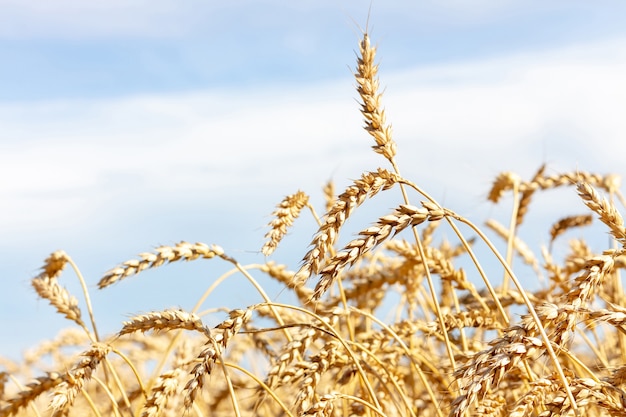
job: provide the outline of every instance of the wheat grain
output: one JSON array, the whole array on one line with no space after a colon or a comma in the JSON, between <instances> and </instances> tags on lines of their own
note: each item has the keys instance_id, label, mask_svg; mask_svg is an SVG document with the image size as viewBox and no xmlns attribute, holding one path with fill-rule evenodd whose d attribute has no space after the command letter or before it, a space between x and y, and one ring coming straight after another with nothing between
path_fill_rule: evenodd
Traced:
<instances>
[{"instance_id":1,"label":"wheat grain","mask_svg":"<svg viewBox=\"0 0 626 417\"><path fill-rule=\"evenodd\" d=\"M490 391L492 386L497 386L501 379L514 368L521 365L523 361L533 358L543 350L543 341L535 336L526 336L527 330L522 327L513 327L508 329L504 336L496 339L490 343L492 347L478 353L467 363L455 371L455 377L459 380L461 388L461 394L451 402L452 409L450 415L456 417L461 417L478 398L483 398Z\"/></svg>"},{"instance_id":2,"label":"wheat grain","mask_svg":"<svg viewBox=\"0 0 626 417\"><path fill-rule=\"evenodd\" d=\"M499 174L496 178L492 187L488 195L488 200L492 202L497 203L503 194L507 191L513 188L521 182L520 178L517 174L510 172L504 172Z\"/></svg>"},{"instance_id":3,"label":"wheat grain","mask_svg":"<svg viewBox=\"0 0 626 417\"><path fill-rule=\"evenodd\" d=\"M471 328L483 328L489 330L502 330L502 325L498 320L495 312L489 312L487 313L481 310L475 310L471 311L464 311L454 314L449 313L444 316L445 331L449 332L454 329ZM431 333L441 332L441 327L438 321L432 321L426 325Z\"/></svg>"},{"instance_id":4,"label":"wheat grain","mask_svg":"<svg viewBox=\"0 0 626 417\"><path fill-rule=\"evenodd\" d=\"M574 396L576 405L584 410L586 416L595 410L604 409L608 415L615 416L626 416L625 406L626 402L621 391L605 383L595 381L589 378L573 378L569 383ZM568 415L572 409L572 404L567 396L562 392L556 392L552 397L544 403L547 409L538 415L544 417L558 415Z\"/></svg>"},{"instance_id":5,"label":"wheat grain","mask_svg":"<svg viewBox=\"0 0 626 417\"><path fill-rule=\"evenodd\" d=\"M315 329L307 329L302 332L300 336L289 342L281 351L267 373L266 384L270 387L274 387L279 383L283 385L287 383L294 377L294 373L287 375L286 371L291 362L298 358L303 357L306 350L312 341L313 337L318 333Z\"/></svg>"},{"instance_id":6,"label":"wheat grain","mask_svg":"<svg viewBox=\"0 0 626 417\"><path fill-rule=\"evenodd\" d=\"M506 412L507 408L507 401L503 396L499 395L493 395L487 397L481 401L481 403L476 409L476 415L479 415L483 417L500 417Z\"/></svg>"},{"instance_id":7,"label":"wheat grain","mask_svg":"<svg viewBox=\"0 0 626 417\"><path fill-rule=\"evenodd\" d=\"M67 290L59 285L57 279L60 274L69 260L67 254L63 251L55 251L46 259L41 273L31 280L31 284L40 297L47 300L57 311L68 319L73 321L83 328L87 328L81 318L81 311L78 305L77 299L69 294Z\"/></svg>"},{"instance_id":8,"label":"wheat grain","mask_svg":"<svg viewBox=\"0 0 626 417\"><path fill-rule=\"evenodd\" d=\"M536 308L537 313L541 319L544 327L548 327L548 323L553 323L553 328L550 334L550 338L558 347L565 347L572 336L576 326L580 312L593 297L607 275L612 270L614 263L612 255L600 255L592 258L588 260L583 273L576 278L569 292L562 297L561 305L557 305L549 303L544 303ZM524 316L523 321L525 328L531 328L535 326L534 321L530 316Z\"/></svg>"},{"instance_id":9,"label":"wheat grain","mask_svg":"<svg viewBox=\"0 0 626 417\"><path fill-rule=\"evenodd\" d=\"M313 356L308 363L300 364L300 366L306 365L306 369L303 374L301 386L296 398L296 403L299 414L307 411L314 405L315 399L315 390L320 382L322 377L336 362L339 356L339 347L337 342L331 341L324 346L317 355Z\"/></svg>"},{"instance_id":10,"label":"wheat grain","mask_svg":"<svg viewBox=\"0 0 626 417\"><path fill-rule=\"evenodd\" d=\"M547 396L559 390L560 388L560 383L557 375L552 375L545 378L541 378L531 382L531 389L527 392L518 400L516 405L508 415L510 417L523 417L531 415L532 411L545 403Z\"/></svg>"},{"instance_id":11,"label":"wheat grain","mask_svg":"<svg viewBox=\"0 0 626 417\"><path fill-rule=\"evenodd\" d=\"M46 259L43 268L43 274L51 278L57 278L65 267L68 261L68 256L63 250L59 250L54 252Z\"/></svg>"},{"instance_id":12,"label":"wheat grain","mask_svg":"<svg viewBox=\"0 0 626 417\"><path fill-rule=\"evenodd\" d=\"M309 408L301 414L304 417L308 416L313 417L330 417L333 415L334 407L334 401L337 395L331 394L326 394L321 396L319 400Z\"/></svg>"}]
</instances>

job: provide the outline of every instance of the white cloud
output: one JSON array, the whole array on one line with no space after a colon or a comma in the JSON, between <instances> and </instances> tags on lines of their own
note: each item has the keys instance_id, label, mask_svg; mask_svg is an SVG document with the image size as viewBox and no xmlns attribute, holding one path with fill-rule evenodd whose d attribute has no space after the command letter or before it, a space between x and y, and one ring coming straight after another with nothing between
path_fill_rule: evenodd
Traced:
<instances>
[{"instance_id":1,"label":"white cloud","mask_svg":"<svg viewBox=\"0 0 626 417\"><path fill-rule=\"evenodd\" d=\"M200 193L212 190L223 192L230 187L253 186L296 180L285 173L292 168L323 169L323 181L336 163L305 158L311 155L323 156L323 152L346 146L335 144L358 133L358 120L348 80L344 97L338 98L334 85L326 85L321 89L303 88L293 92L273 94L269 91L236 92L230 95L210 92L164 96L145 96L103 100L81 100L5 105L0 108L1 152L0 156L1 198L4 208L0 223L7 230L36 229L48 220L57 219L64 213L67 221L75 221L77 213L97 210L105 201L129 194L160 194L166 199L176 193ZM33 206L50 208L33 213Z\"/></svg>"},{"instance_id":2,"label":"white cloud","mask_svg":"<svg viewBox=\"0 0 626 417\"><path fill-rule=\"evenodd\" d=\"M504 170L509 163L521 168L531 163L533 167L543 162L540 158L584 166L585 161L564 160L572 155L571 149L547 155L536 146L541 143L570 141L571 148L594 152L588 156L595 167L599 159L606 163L605 169L621 168L620 153L626 151L626 120L621 116L626 103L626 80L622 75L626 70L626 39L622 39L573 47L432 68L418 69L402 74L392 75L387 83L389 94L389 113L402 137L398 137L399 142L408 137L415 138L432 150L446 149L440 159L462 159L465 154L481 162L475 167L496 166ZM534 161L520 160L520 153L535 157ZM415 143L413 150L418 151L420 146Z\"/></svg>"},{"instance_id":3,"label":"white cloud","mask_svg":"<svg viewBox=\"0 0 626 417\"><path fill-rule=\"evenodd\" d=\"M245 188L281 187L280 194L290 193L297 186L313 189L335 173L338 180L357 177L363 169L373 169L385 163L368 149L372 142L362 131L351 79L336 82L283 90L277 85L254 90L144 96L99 100L78 100L19 104L7 103L0 107L1 146L0 167L2 212L0 226L4 231L35 230L48 222L76 221L80 213L94 213L105 202L143 193L164 196L180 193L201 194L213 189L226 196L233 190ZM603 170L619 170L626 145L626 123L622 115L626 100L626 40L585 45L578 48L433 67L395 74L383 74L382 84L388 87L383 101L395 130L404 175L432 186L460 187L458 177L463 174L464 192L479 194L498 171L507 169L532 171L545 159L571 169L577 167L595 169L601 160Z\"/></svg>"}]
</instances>

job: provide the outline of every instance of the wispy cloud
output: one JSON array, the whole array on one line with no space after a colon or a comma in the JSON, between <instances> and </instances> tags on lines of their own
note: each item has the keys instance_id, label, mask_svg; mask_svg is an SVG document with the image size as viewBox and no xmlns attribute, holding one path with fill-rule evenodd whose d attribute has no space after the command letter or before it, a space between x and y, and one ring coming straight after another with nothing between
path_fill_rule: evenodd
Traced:
<instances>
[{"instance_id":1,"label":"wispy cloud","mask_svg":"<svg viewBox=\"0 0 626 417\"><path fill-rule=\"evenodd\" d=\"M605 169L617 169L619 158L615 155L625 149L623 138L626 131L626 123L620 115L626 103L626 83L621 75L626 69L626 38L531 53L518 54L454 65L417 69L388 77L390 111L402 136L416 137L416 143L425 144L432 151L444 144L446 157L462 159L469 156L481 161L476 167L484 166L484 161L499 162L501 166L524 169L539 164L543 158L567 164L585 164L584 160L571 160L572 151L579 148L595 167L598 161L603 161ZM555 149L549 144L568 142L571 149ZM534 161L520 160L520 152L532 157Z\"/></svg>"},{"instance_id":2,"label":"wispy cloud","mask_svg":"<svg viewBox=\"0 0 626 417\"><path fill-rule=\"evenodd\" d=\"M39 229L49 215L58 218L61 212L73 220L76 211L96 211L103 200L118 198L129 191L129 177L140 192L152 193L158 190L166 200L169 193L216 190L227 195L229 190L238 187L285 186L284 193L291 192L290 186L317 186L341 166L341 176L354 177L369 164L384 163L368 153L369 139L362 130L350 78L341 81L280 91L280 86L229 92L200 91L188 94L148 95L102 100L47 101L0 108L0 126L7 145L0 156L0 177L9 179L1 189L6 212L0 221L3 230ZM626 102L626 83L622 80L626 65L626 40L616 40L560 50L383 74L388 117L393 124L407 176L423 177L424 172L436 172L437 184L453 183L459 163L476 172L481 186L485 178L502 168L531 170L545 159L572 167L588 164L605 169L618 169L625 146L626 123L621 115ZM50 198L55 195L53 209L35 213L24 209L39 197L50 207Z\"/></svg>"}]
</instances>

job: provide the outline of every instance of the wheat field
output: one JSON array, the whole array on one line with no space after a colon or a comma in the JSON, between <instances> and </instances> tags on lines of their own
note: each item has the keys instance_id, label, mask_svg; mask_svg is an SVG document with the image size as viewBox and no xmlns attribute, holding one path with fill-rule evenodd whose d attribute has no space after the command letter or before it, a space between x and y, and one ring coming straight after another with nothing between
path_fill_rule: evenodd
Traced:
<instances>
[{"instance_id":1,"label":"wheat field","mask_svg":"<svg viewBox=\"0 0 626 417\"><path fill-rule=\"evenodd\" d=\"M226 262L233 270L213 280L191 310L173 309L138 314L122 324L114 335L99 334L85 281L69 254L58 250L45 259L41 272L30 281L38 296L70 322L55 339L34 347L20 364L4 359L0 380L0 416L429 416L626 416L626 302L620 271L625 265L626 229L616 204L624 205L619 175L576 171L547 175L544 165L528 180L504 170L487 191L488 201L500 205L504 196L512 196L508 226L489 219L480 225L441 205L417 184L403 177L395 156L402 148L395 141L382 104L375 48L365 32L359 44L355 78L365 127L382 162L340 191L329 181L315 204L311 195L298 189L276 205L261 252L267 257L264 264L245 266L217 245L184 242L143 253L112 268L97 282L100 291L174 262ZM554 219L547 246L533 249L517 233L538 193L560 187L568 188L580 198L579 214ZM338 238L350 216L365 202L395 188L403 196L390 213L363 225L357 236L342 246ZM214 289L233 273L245 277L258 292L260 302L229 311L204 302ZM308 248L302 248L302 258L285 265L272 262L272 254L300 216L312 216L319 226ZM611 239L603 251L595 253L583 239L571 239L566 257L555 260L551 245L569 230L583 226ZM62 284L62 272L71 267L81 282L86 312ZM293 303L278 303L266 294L262 282L278 281ZM516 264L534 271L533 282L518 279ZM500 274L487 274L485 264L499 264ZM208 315L220 317L218 326L206 325ZM456 237L454 241L440 238L442 229ZM478 256L477 245L487 248ZM491 242L486 231L499 239Z\"/></svg>"}]
</instances>

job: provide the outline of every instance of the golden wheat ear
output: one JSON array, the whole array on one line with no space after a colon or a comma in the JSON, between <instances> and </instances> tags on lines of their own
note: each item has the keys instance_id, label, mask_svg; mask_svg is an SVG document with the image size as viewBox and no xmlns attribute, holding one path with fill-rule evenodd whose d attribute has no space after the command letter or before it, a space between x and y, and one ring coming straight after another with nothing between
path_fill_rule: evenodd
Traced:
<instances>
[{"instance_id":1,"label":"golden wheat ear","mask_svg":"<svg viewBox=\"0 0 626 417\"><path fill-rule=\"evenodd\" d=\"M81 317L82 316L81 309L79 308L77 299L73 296L63 287L59 284L57 279L69 261L67 254L63 251L59 250L54 252L47 258L40 274L31 280L31 284L39 296L44 299L48 300L51 305L55 307L58 312L68 319L75 322L80 326L86 329L86 326Z\"/></svg>"},{"instance_id":2,"label":"golden wheat ear","mask_svg":"<svg viewBox=\"0 0 626 417\"><path fill-rule=\"evenodd\" d=\"M355 208L364 203L367 198L371 198L382 191L390 189L401 180L400 176L380 167L376 172L367 172L362 174L361 178L357 180L338 196L332 207L324 217L324 221L311 243L312 248L307 253L300 268L294 276L292 286L297 287L302 285L314 274L318 274L328 254L332 251L335 242L339 235L340 230Z\"/></svg>"},{"instance_id":3,"label":"golden wheat ear","mask_svg":"<svg viewBox=\"0 0 626 417\"><path fill-rule=\"evenodd\" d=\"M286 234L289 227L293 225L294 220L299 217L302 208L308 204L309 196L301 191L297 191L295 194L289 195L284 198L272 214L275 218L268 225L272 228L265 236L267 240L261 250L264 255L268 256L273 253L282 239Z\"/></svg>"},{"instance_id":4,"label":"golden wheat ear","mask_svg":"<svg viewBox=\"0 0 626 417\"><path fill-rule=\"evenodd\" d=\"M165 264L180 261L190 261L198 259L210 259L216 256L221 257L225 256L222 248L216 245L209 246L203 243L191 243L183 241L173 246L161 246L156 249L156 253L148 253L146 252L139 254L140 259L133 259L126 261L114 268L108 271L99 281L98 286L101 290L125 278L139 273L144 270L159 267Z\"/></svg>"},{"instance_id":5,"label":"golden wheat ear","mask_svg":"<svg viewBox=\"0 0 626 417\"><path fill-rule=\"evenodd\" d=\"M362 100L361 111L365 119L365 129L374 139L377 144L372 147L374 151L382 155L389 161L393 163L394 158L396 154L396 144L392 137L392 131L391 126L387 124L384 110L381 105L382 99L382 93L379 93L378 66L375 62L376 48L371 45L368 33L365 32L359 46L359 51L360 55L357 59L357 67L354 75L358 85L357 90Z\"/></svg>"},{"instance_id":6,"label":"golden wheat ear","mask_svg":"<svg viewBox=\"0 0 626 417\"><path fill-rule=\"evenodd\" d=\"M320 272L321 277L316 286L313 300L319 300L323 294L327 291L341 271L347 266L352 265L365 254L374 249L385 240L407 228L421 224L426 221L439 221L446 215L437 207L427 202L422 202L423 208L407 205L401 205L391 214L380 218L376 224L360 232L358 238L351 241L339 252L332 258Z\"/></svg>"},{"instance_id":7,"label":"golden wheat ear","mask_svg":"<svg viewBox=\"0 0 626 417\"><path fill-rule=\"evenodd\" d=\"M64 415L66 409L72 405L76 397L81 391L86 383L97 370L100 363L104 360L110 349L107 345L101 344L94 344L91 348L82 354L83 358L68 372L64 382L59 385L50 402L50 408L54 410L54 415Z\"/></svg>"},{"instance_id":8,"label":"golden wheat ear","mask_svg":"<svg viewBox=\"0 0 626 417\"><path fill-rule=\"evenodd\" d=\"M592 186L586 182L581 182L577 184L577 190L579 195L587 206L598 215L599 219L609 228L610 232L623 248L626 248L626 230L623 219L621 215L612 202L600 197Z\"/></svg>"},{"instance_id":9,"label":"golden wheat ear","mask_svg":"<svg viewBox=\"0 0 626 417\"><path fill-rule=\"evenodd\" d=\"M182 329L192 331L197 331L210 338L210 332L199 317L195 314L180 310L169 309L135 316L130 320L123 323L123 327L118 333L119 336L136 332L159 331Z\"/></svg>"},{"instance_id":10,"label":"golden wheat ear","mask_svg":"<svg viewBox=\"0 0 626 417\"><path fill-rule=\"evenodd\" d=\"M228 319L215 326L216 334L208 336L208 340L206 346L198 356L196 365L191 372L192 377L187 383L184 388L185 395L184 400L185 409L189 410L193 405L197 395L203 389L205 376L210 375L214 365L220 358L227 347L229 342L239 331L244 324L251 318L252 312L250 309L237 309L230 311Z\"/></svg>"},{"instance_id":11,"label":"golden wheat ear","mask_svg":"<svg viewBox=\"0 0 626 417\"><path fill-rule=\"evenodd\" d=\"M161 416L164 410L167 406L170 398L174 397L178 390L180 383L180 381L184 373L179 367L170 371L164 372L157 378L156 382L152 388L141 411L141 417L154 417Z\"/></svg>"},{"instance_id":12,"label":"golden wheat ear","mask_svg":"<svg viewBox=\"0 0 626 417\"><path fill-rule=\"evenodd\" d=\"M584 215L579 215L569 216L562 218L555 223L553 225L550 230L550 244L552 244L556 238L564 233L568 230L574 228L587 226L592 224L593 218L592 214L586 214Z\"/></svg>"}]
</instances>

